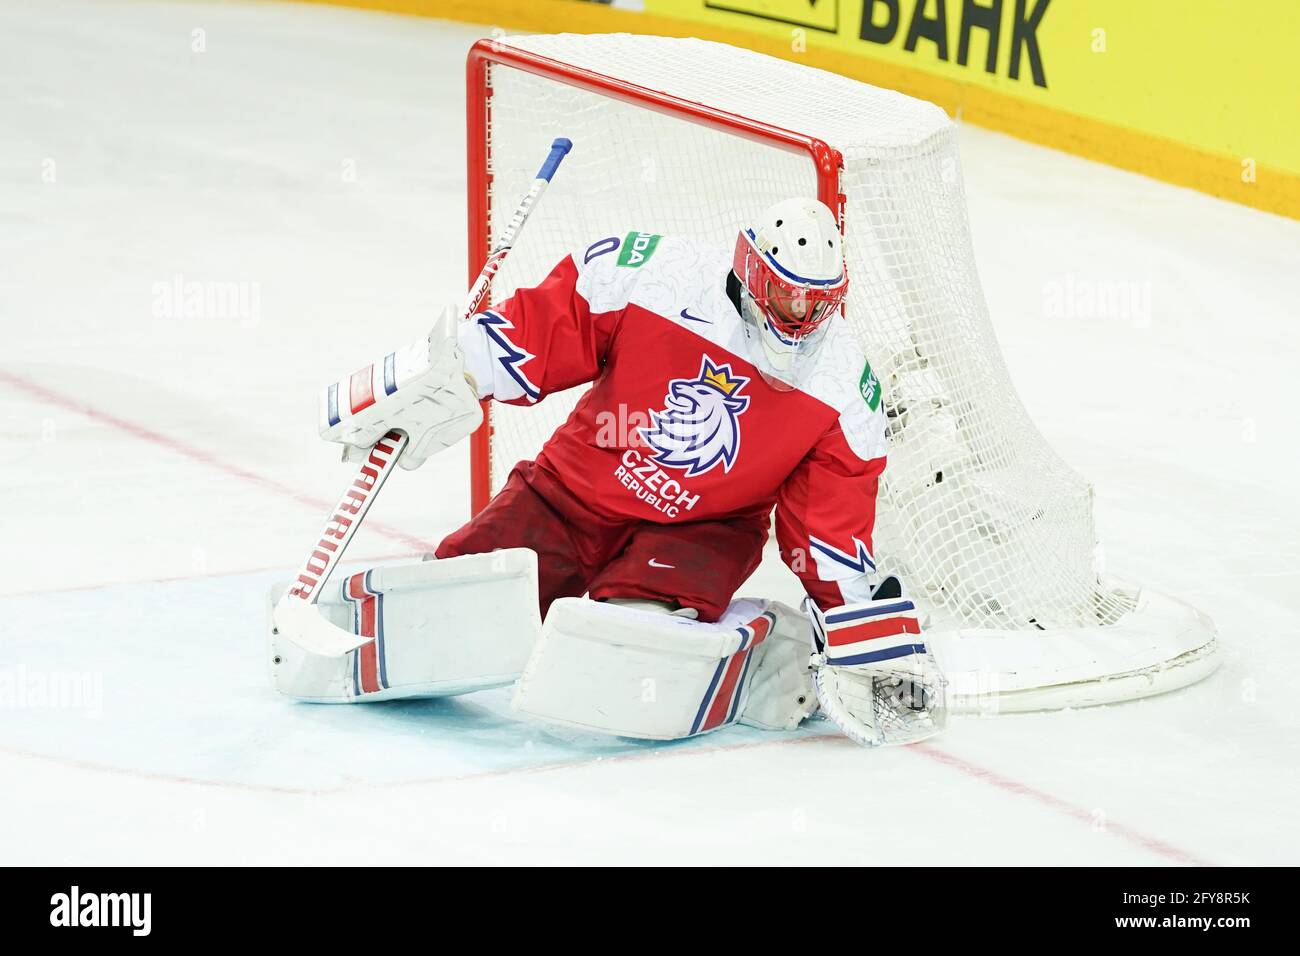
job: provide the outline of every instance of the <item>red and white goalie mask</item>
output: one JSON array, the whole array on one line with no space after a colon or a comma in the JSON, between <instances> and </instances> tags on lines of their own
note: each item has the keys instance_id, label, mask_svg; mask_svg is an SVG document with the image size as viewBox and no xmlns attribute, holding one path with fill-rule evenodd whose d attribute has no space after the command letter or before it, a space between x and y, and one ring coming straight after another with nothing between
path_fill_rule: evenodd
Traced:
<instances>
[{"instance_id":1,"label":"red and white goalie mask","mask_svg":"<svg viewBox=\"0 0 1300 956\"><path fill-rule=\"evenodd\" d=\"M753 359L771 385L791 387L799 384L820 344L832 314L841 311L848 284L839 227L832 210L816 199L799 198L781 201L764 212L751 229L742 229L737 240L732 268L742 287L742 313Z\"/></svg>"}]
</instances>

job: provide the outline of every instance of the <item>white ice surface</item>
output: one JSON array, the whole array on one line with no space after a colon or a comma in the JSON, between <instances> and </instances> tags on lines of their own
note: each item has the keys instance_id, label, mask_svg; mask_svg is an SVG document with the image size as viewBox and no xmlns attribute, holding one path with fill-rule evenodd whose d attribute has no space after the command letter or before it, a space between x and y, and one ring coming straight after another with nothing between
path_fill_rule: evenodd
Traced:
<instances>
[{"instance_id":1,"label":"white ice surface","mask_svg":"<svg viewBox=\"0 0 1300 956\"><path fill-rule=\"evenodd\" d=\"M1297 659L1300 569L1296 396L1300 359L1300 225L969 127L963 130L964 163L981 274L1005 353L1029 409L1056 448L1096 485L1098 524L1111 570L1192 600L1218 622L1226 662L1207 683L1154 700L1081 712L961 720L930 746L865 752L815 726L790 737L737 729L666 747L552 732L513 721L500 691L443 701L340 708L294 705L272 695L262 670L263 593L300 558L347 473L314 435L313 406L318 386L416 335L464 284L463 56L483 28L312 6L0 1L0 679L0 863L466 862L1087 863L1300 863ZM454 453L392 481L353 548L356 560L413 555L464 520L468 508L466 455ZM153 286L176 278L257 283L258 313L247 319L157 317ZM1151 307L1129 318L1052 314L1053 288L1134 281ZM44 706L33 690L83 675L88 693L82 705ZM747 590L791 596L792 578L767 565ZM205 30L206 52L192 52L195 29Z\"/></svg>"}]
</instances>

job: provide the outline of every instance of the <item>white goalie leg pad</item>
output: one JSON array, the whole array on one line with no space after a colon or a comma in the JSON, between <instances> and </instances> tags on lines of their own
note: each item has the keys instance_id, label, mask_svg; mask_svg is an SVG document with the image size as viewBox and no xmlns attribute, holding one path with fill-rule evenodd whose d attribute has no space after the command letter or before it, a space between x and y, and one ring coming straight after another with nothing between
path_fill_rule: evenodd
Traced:
<instances>
[{"instance_id":1,"label":"white goalie leg pad","mask_svg":"<svg viewBox=\"0 0 1300 956\"><path fill-rule=\"evenodd\" d=\"M540 632L536 554L522 548L367 570L333 581L316 605L323 617L340 628L373 639L345 656L317 656L280 637L268 622L270 673L275 689L286 696L311 702L354 703L400 698L452 696L512 683L519 676ZM270 594L272 608L286 585L279 585Z\"/></svg>"},{"instance_id":2,"label":"white goalie leg pad","mask_svg":"<svg viewBox=\"0 0 1300 956\"><path fill-rule=\"evenodd\" d=\"M734 602L718 623L703 623L666 613L574 598L557 600L550 609L540 637L516 690L513 706L518 713L557 724L628 737L661 740L678 739L714 730L743 718L757 726L780 728L795 726L815 705L807 665L806 636L793 637L785 631L799 620L797 613L773 602L743 598ZM791 669L782 662L802 657L802 685L796 688ZM787 655L791 641L799 641L799 655Z\"/></svg>"},{"instance_id":3,"label":"white goalie leg pad","mask_svg":"<svg viewBox=\"0 0 1300 956\"><path fill-rule=\"evenodd\" d=\"M779 602L769 601L767 610L774 616L775 625L760 649L754 665L755 671L739 716L740 723L768 730L792 730L819 708L809 658L810 624L805 614Z\"/></svg>"}]
</instances>

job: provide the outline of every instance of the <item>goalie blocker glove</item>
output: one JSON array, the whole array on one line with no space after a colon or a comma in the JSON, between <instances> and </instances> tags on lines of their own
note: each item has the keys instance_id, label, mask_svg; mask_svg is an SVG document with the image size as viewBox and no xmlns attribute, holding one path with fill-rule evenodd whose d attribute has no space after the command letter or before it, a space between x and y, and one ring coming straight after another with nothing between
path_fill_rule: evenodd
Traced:
<instances>
[{"instance_id":1,"label":"goalie blocker glove","mask_svg":"<svg viewBox=\"0 0 1300 956\"><path fill-rule=\"evenodd\" d=\"M873 589L871 600L821 611L811 599L805 600L805 610L812 622L814 688L824 714L851 740L866 746L912 743L940 732L946 724L946 683L931 652L926 647L914 603L905 596L900 580L890 575Z\"/></svg>"},{"instance_id":2,"label":"goalie blocker glove","mask_svg":"<svg viewBox=\"0 0 1300 956\"><path fill-rule=\"evenodd\" d=\"M403 431L410 441L397 463L407 470L417 469L429 456L460 441L476 429L483 418L475 385L466 378L463 353L455 335L455 309L449 308L427 337L395 351L322 390L318 425L322 439L343 444L345 461L365 461L372 446L391 429Z\"/></svg>"}]
</instances>

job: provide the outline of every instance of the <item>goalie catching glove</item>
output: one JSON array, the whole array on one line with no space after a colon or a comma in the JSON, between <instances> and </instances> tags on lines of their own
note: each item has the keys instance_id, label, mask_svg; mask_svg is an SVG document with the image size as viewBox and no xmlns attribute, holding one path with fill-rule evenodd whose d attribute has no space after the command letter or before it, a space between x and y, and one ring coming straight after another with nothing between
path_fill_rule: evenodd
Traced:
<instances>
[{"instance_id":1,"label":"goalie catching glove","mask_svg":"<svg viewBox=\"0 0 1300 956\"><path fill-rule=\"evenodd\" d=\"M460 441L480 426L482 414L475 386L466 378L462 351L457 341L455 309L449 308L427 337L394 352L326 388L322 393L319 422L321 438L344 445L344 460L363 462L374 444L391 429L406 433L410 441L397 463L408 471L418 468L430 456Z\"/></svg>"},{"instance_id":2,"label":"goalie catching glove","mask_svg":"<svg viewBox=\"0 0 1300 956\"><path fill-rule=\"evenodd\" d=\"M911 743L940 732L946 724L945 680L925 644L913 602L905 597L899 579L889 576L873 589L871 601L841 606L822 612L809 598L804 606L812 622L814 653L811 660L815 692L824 715L853 741L868 746Z\"/></svg>"}]
</instances>

